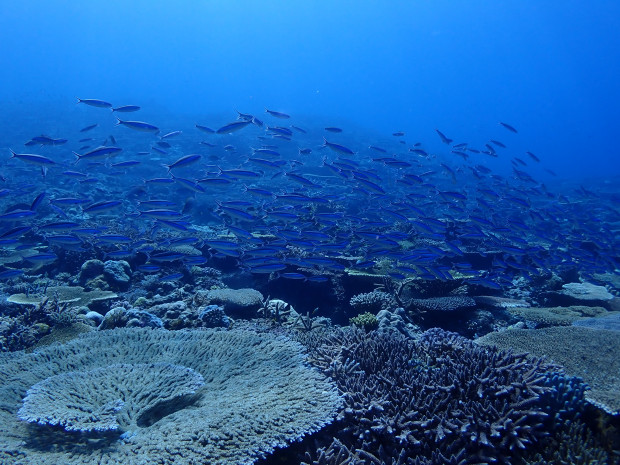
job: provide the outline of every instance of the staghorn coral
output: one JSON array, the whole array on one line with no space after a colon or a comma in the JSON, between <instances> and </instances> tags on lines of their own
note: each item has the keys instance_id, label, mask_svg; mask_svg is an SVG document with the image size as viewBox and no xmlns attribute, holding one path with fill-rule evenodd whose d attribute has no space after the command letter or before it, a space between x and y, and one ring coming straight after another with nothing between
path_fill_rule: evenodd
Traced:
<instances>
[{"instance_id":1,"label":"staghorn coral","mask_svg":"<svg viewBox=\"0 0 620 465\"><path fill-rule=\"evenodd\" d=\"M305 462L318 465L409 464L513 463L531 445L544 435L543 422L547 415L538 404L541 395L551 389L545 385L546 366L539 361L495 349L481 348L455 334L436 329L427 331L417 340L377 332L365 333L360 330L349 329L337 331L324 340L307 339L312 362L331 375L345 396L345 405L336 422L328 430L336 439L320 434L315 443L309 444Z\"/></svg>"},{"instance_id":2,"label":"staghorn coral","mask_svg":"<svg viewBox=\"0 0 620 465\"><path fill-rule=\"evenodd\" d=\"M528 352L537 357L546 357L563 366L569 375L581 377L592 389L585 394L588 401L611 414L618 414L620 410L620 360L617 355L620 351L620 339L615 332L576 326L559 326L533 330L513 329L491 333L476 340L478 344L486 346L493 345L503 349L511 349Z\"/></svg>"},{"instance_id":3,"label":"staghorn coral","mask_svg":"<svg viewBox=\"0 0 620 465\"><path fill-rule=\"evenodd\" d=\"M285 338L247 331L174 331L135 329L115 329L110 331L88 333L63 345L50 346L33 353L0 354L0 462L7 465L88 464L110 464L122 463L126 465L188 463L251 464L259 458L328 424L342 403L332 382L306 364L301 345ZM55 420L36 427L18 418L17 414L29 389L54 396L63 402L53 404L53 417L61 424L71 423L82 429L83 420L76 411L74 397L79 396L78 409L103 414L102 425L108 425L106 431L75 432L51 425ZM158 386L159 371L145 368L154 363L179 366L181 381L168 379L168 387ZM194 372L205 380L201 396L178 406L178 393L183 398L197 383ZM47 415L46 404L35 402L22 411L26 418ZM136 398L124 393L121 383L150 395ZM76 381L75 376L90 379L89 383L73 391L70 381ZM127 403L134 413L128 416L116 399ZM112 371L117 364L129 367L120 375ZM115 414L119 428L114 431L111 416ZM32 388L47 379L44 387ZM77 372L82 375L66 375Z\"/></svg>"},{"instance_id":4,"label":"staghorn coral","mask_svg":"<svg viewBox=\"0 0 620 465\"><path fill-rule=\"evenodd\" d=\"M578 420L571 422L564 423L561 428L554 436L552 440L546 440L542 446L542 451L535 454L525 462L528 465L610 465L614 463L605 449L601 446L600 442L582 421Z\"/></svg>"}]
</instances>

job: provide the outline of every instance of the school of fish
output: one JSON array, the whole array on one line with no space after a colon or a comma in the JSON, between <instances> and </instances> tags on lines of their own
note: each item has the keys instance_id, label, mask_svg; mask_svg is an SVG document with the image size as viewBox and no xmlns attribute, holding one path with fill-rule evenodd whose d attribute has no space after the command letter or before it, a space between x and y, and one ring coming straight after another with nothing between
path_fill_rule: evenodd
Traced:
<instances>
[{"instance_id":1,"label":"school of fish","mask_svg":"<svg viewBox=\"0 0 620 465\"><path fill-rule=\"evenodd\" d=\"M393 279L460 280L465 284L499 292L509 290L518 279L530 281L547 274L576 271L584 278L618 269L619 235L610 227L619 217L619 198L603 198L595 189L580 187L554 192L527 172L529 165L542 162L533 152L511 157L512 175L498 175L484 164L487 157L510 157L510 143L493 138L480 148L449 138L449 131L435 131L446 148L443 153L432 153L421 142L409 143L405 131L395 131L378 142L347 134L346 127L307 127L288 114L270 109L259 115L238 112L227 121L196 121L194 127L161 129L156 121L141 122L139 105L115 106L101 99L78 99L78 104L87 107L86 115L108 113L116 125L111 132L87 121L69 134L33 135L22 147L11 146L2 162L0 182L0 250L6 255L22 252L18 261L4 263L0 271L1 280L19 279L25 274L62 269L72 253L87 258L127 260L136 271L158 274L164 280L182 279L187 267L207 265L218 268L218 260L232 262L241 272L326 284L332 277L354 270L386 275ZM515 126L499 121L498 132L509 140L520 136Z\"/></svg>"}]
</instances>

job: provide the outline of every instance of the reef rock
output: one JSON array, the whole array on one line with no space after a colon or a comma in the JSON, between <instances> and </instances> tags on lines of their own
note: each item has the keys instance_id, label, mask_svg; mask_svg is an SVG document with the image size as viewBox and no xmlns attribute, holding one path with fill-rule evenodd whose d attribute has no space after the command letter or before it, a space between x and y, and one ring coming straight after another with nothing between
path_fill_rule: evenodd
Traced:
<instances>
[{"instance_id":1,"label":"reef rock","mask_svg":"<svg viewBox=\"0 0 620 465\"><path fill-rule=\"evenodd\" d=\"M106 281L112 289L119 290L126 290L129 288L131 277L131 267L126 261L122 260L117 261L109 260L104 263L103 273Z\"/></svg>"},{"instance_id":2,"label":"reef rock","mask_svg":"<svg viewBox=\"0 0 620 465\"><path fill-rule=\"evenodd\" d=\"M232 289L227 288L210 290L206 293L206 299L211 304L217 304L223 306L226 313L235 317L244 318L251 318L256 316L256 312L261 306L263 302L263 295L257 290L250 288Z\"/></svg>"},{"instance_id":3,"label":"reef rock","mask_svg":"<svg viewBox=\"0 0 620 465\"><path fill-rule=\"evenodd\" d=\"M92 259L84 262L81 267L79 275L79 281L82 285L88 280L96 277L104 273L104 263L100 260L96 259Z\"/></svg>"}]
</instances>

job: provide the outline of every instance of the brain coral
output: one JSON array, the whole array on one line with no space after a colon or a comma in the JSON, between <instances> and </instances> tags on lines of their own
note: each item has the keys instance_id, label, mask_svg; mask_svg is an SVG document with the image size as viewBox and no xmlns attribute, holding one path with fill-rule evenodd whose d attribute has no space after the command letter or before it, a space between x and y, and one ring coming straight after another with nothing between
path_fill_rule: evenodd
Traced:
<instances>
[{"instance_id":1,"label":"brain coral","mask_svg":"<svg viewBox=\"0 0 620 465\"><path fill-rule=\"evenodd\" d=\"M103 332L88 333L66 344L50 346L33 353L20 352L0 354L0 463L5 464L171 464L249 464L330 422L342 403L335 386L316 370L306 364L301 345L284 338L246 331L177 331L134 329L116 329Z\"/></svg>"}]
</instances>

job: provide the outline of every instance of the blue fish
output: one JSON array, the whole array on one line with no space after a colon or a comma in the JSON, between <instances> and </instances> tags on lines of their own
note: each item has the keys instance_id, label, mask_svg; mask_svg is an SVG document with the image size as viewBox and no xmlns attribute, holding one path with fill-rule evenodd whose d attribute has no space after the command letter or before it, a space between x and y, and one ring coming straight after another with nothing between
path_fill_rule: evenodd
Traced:
<instances>
[{"instance_id":1,"label":"blue fish","mask_svg":"<svg viewBox=\"0 0 620 465\"><path fill-rule=\"evenodd\" d=\"M135 105L126 105L118 107L112 109L113 112L121 112L119 113L132 112L139 111L142 107Z\"/></svg>"},{"instance_id":2,"label":"blue fish","mask_svg":"<svg viewBox=\"0 0 620 465\"><path fill-rule=\"evenodd\" d=\"M354 152L350 149L342 145L334 143L327 141L324 137L324 142L323 146L329 148L335 152L340 154L349 155L354 155Z\"/></svg>"},{"instance_id":3,"label":"blue fish","mask_svg":"<svg viewBox=\"0 0 620 465\"><path fill-rule=\"evenodd\" d=\"M280 119L288 119L291 117L288 114L280 112L267 109L265 109L265 112L272 116L273 116Z\"/></svg>"},{"instance_id":4,"label":"blue fish","mask_svg":"<svg viewBox=\"0 0 620 465\"><path fill-rule=\"evenodd\" d=\"M139 121L124 121L117 117L117 121L116 125L122 125L130 129L137 131L157 134L160 131L158 127L148 123Z\"/></svg>"},{"instance_id":5,"label":"blue fish","mask_svg":"<svg viewBox=\"0 0 620 465\"><path fill-rule=\"evenodd\" d=\"M232 122L221 127L215 132L218 134L229 134L237 131L244 128L250 124L251 124L251 121L241 120L239 121Z\"/></svg>"},{"instance_id":6,"label":"blue fish","mask_svg":"<svg viewBox=\"0 0 620 465\"><path fill-rule=\"evenodd\" d=\"M77 103L83 103L87 105L99 108L112 108L112 104L108 102L102 100L96 99L83 99L77 98Z\"/></svg>"}]
</instances>

